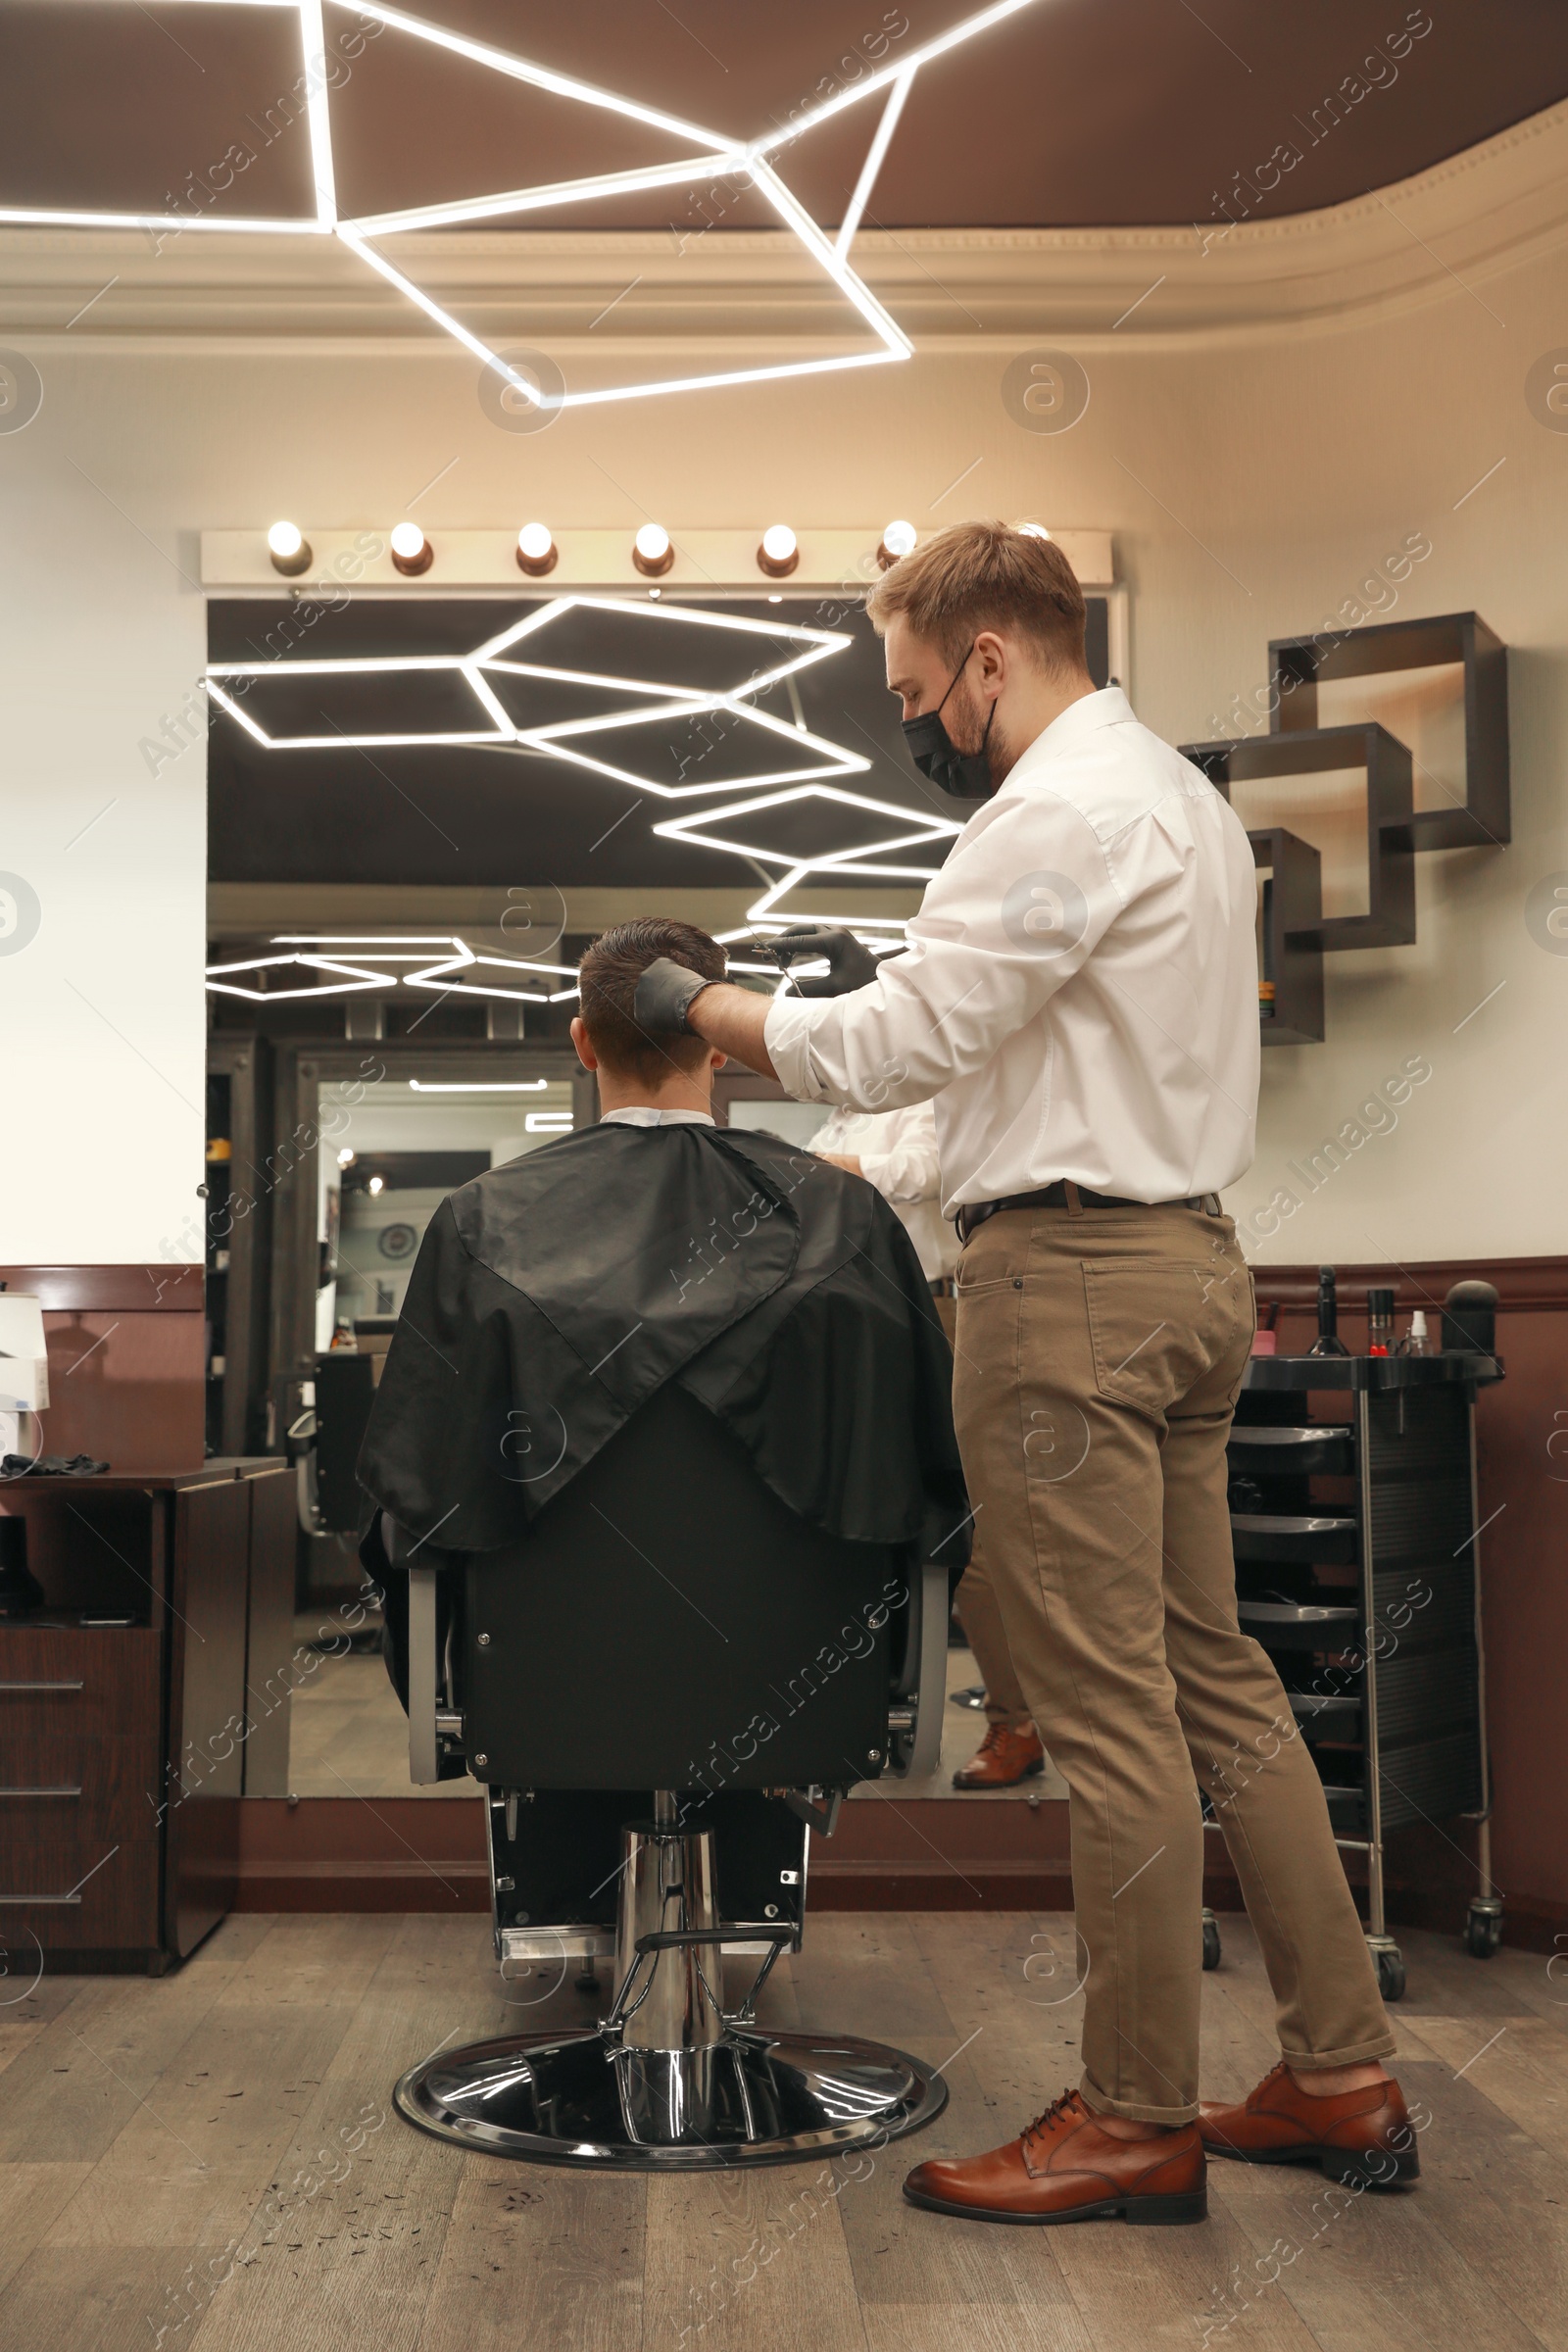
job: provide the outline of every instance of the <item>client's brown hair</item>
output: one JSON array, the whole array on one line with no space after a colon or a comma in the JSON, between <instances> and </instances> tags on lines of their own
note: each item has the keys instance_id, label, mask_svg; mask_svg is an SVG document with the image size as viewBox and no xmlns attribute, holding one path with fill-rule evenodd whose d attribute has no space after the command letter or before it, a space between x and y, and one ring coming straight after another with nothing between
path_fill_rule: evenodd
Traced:
<instances>
[{"instance_id":1,"label":"client's brown hair","mask_svg":"<svg viewBox=\"0 0 1568 2352\"><path fill-rule=\"evenodd\" d=\"M1056 674L1085 668L1085 597L1061 549L1049 539L996 522L977 521L948 528L896 562L866 596L866 612L880 636L892 615L902 612L917 637L937 646L951 664L956 665L981 630L1013 630L1030 641L1044 668Z\"/></svg>"},{"instance_id":2,"label":"client's brown hair","mask_svg":"<svg viewBox=\"0 0 1568 2352\"><path fill-rule=\"evenodd\" d=\"M708 933L693 925L656 917L644 917L612 927L592 944L580 960L579 975L581 1015L597 1056L607 1069L653 1085L670 1072L671 1064L685 1071L697 1069L710 1049L697 1037L651 1037L634 1021L633 1004L638 979L653 962L664 956L713 981L723 980L728 966L724 951Z\"/></svg>"}]
</instances>

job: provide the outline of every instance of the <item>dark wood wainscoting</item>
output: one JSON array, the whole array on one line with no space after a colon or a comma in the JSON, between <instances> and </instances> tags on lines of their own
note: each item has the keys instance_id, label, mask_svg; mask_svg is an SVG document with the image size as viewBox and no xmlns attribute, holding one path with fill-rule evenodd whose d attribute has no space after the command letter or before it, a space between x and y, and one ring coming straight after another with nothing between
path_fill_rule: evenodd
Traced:
<instances>
[{"instance_id":1,"label":"dark wood wainscoting","mask_svg":"<svg viewBox=\"0 0 1568 2352\"><path fill-rule=\"evenodd\" d=\"M1484 1605L1494 1787L1494 1872L1506 1901L1506 1940L1545 1951L1568 1927L1568 1711L1561 1702L1562 1660L1568 1656L1568 1257L1340 1267L1341 1328L1352 1348L1364 1338L1362 1304L1367 1284L1394 1282L1401 1320L1418 1304L1431 1314L1455 1279L1490 1279L1500 1292L1498 1344L1508 1376L1478 1404ZM239 1906L247 1909L487 1910L482 1816L477 1801L380 1796L247 1803L243 1808ZM833 1840L812 1840L811 1904L822 1909L1065 1908L1070 1902L1066 1807L1061 1801L900 1800L891 1792L846 1805ZM1388 1853L1389 1906L1394 1922L1458 1933L1474 1882L1472 1825L1446 1821L1396 1833ZM1260 1300L1280 1303L1282 1348L1303 1349L1314 1328L1315 1267L1263 1265L1254 1270ZM1215 1839L1205 1897L1219 1911L1240 1906ZM1347 1856L1352 1882L1365 1875L1359 1856Z\"/></svg>"},{"instance_id":2,"label":"dark wood wainscoting","mask_svg":"<svg viewBox=\"0 0 1568 2352\"><path fill-rule=\"evenodd\" d=\"M106 1460L117 1475L181 1472L201 1468L205 1451L205 1315L203 1268L197 1263L0 1266L0 1279L10 1291L37 1296L42 1305L49 1363L50 1405L42 1420L44 1451Z\"/></svg>"}]
</instances>

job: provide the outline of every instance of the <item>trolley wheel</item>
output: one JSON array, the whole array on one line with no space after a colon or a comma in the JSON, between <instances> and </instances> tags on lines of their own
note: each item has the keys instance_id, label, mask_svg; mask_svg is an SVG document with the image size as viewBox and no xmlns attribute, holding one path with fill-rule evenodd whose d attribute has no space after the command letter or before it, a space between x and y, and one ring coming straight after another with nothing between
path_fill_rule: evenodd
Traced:
<instances>
[{"instance_id":1,"label":"trolley wheel","mask_svg":"<svg viewBox=\"0 0 1568 2352\"><path fill-rule=\"evenodd\" d=\"M1205 1907L1202 1913L1201 1930L1202 1959L1202 1969L1206 1972L1217 1970L1220 1965L1222 1950L1220 1932L1213 1912Z\"/></svg>"},{"instance_id":2,"label":"trolley wheel","mask_svg":"<svg viewBox=\"0 0 1568 2352\"><path fill-rule=\"evenodd\" d=\"M1464 1936L1465 1946L1470 1955L1479 1959L1490 1959L1499 1949L1502 1928L1502 1903L1495 1897L1471 1898Z\"/></svg>"},{"instance_id":3,"label":"trolley wheel","mask_svg":"<svg viewBox=\"0 0 1568 2352\"><path fill-rule=\"evenodd\" d=\"M1402 1998L1406 1984L1405 1968L1402 1956L1396 1946L1388 1946L1377 1951L1375 1956L1380 1995L1386 2003L1396 2002Z\"/></svg>"}]
</instances>

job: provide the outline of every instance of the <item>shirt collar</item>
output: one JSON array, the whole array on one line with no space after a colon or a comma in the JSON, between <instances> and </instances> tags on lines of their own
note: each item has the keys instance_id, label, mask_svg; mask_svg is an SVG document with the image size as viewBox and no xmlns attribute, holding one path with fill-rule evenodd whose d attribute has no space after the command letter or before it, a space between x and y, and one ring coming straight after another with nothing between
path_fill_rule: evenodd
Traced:
<instances>
[{"instance_id":1,"label":"shirt collar","mask_svg":"<svg viewBox=\"0 0 1568 2352\"><path fill-rule=\"evenodd\" d=\"M1134 714L1123 689L1113 684L1087 695L1068 706L1021 754L1001 789L1008 790L1025 770L1029 773L1051 760L1070 753L1095 733L1106 727L1134 720Z\"/></svg>"},{"instance_id":2,"label":"shirt collar","mask_svg":"<svg viewBox=\"0 0 1568 2352\"><path fill-rule=\"evenodd\" d=\"M700 1124L711 1127L717 1124L710 1114L684 1109L667 1109L653 1105L630 1105L603 1114L600 1124L621 1124L644 1128L684 1124Z\"/></svg>"}]
</instances>

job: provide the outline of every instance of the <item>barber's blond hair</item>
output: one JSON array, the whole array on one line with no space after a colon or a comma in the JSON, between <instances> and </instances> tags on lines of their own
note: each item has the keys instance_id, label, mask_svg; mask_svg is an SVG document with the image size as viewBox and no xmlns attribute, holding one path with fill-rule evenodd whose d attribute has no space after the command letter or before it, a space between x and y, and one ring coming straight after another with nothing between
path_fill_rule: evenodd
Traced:
<instances>
[{"instance_id":1,"label":"barber's blond hair","mask_svg":"<svg viewBox=\"0 0 1568 2352\"><path fill-rule=\"evenodd\" d=\"M951 527L897 561L869 592L865 610L880 636L893 615L902 614L917 637L938 647L950 662L956 665L982 629L1021 634L1032 644L1043 666L1055 674L1085 668L1085 598L1069 564L1054 541L996 522L978 521Z\"/></svg>"}]
</instances>

